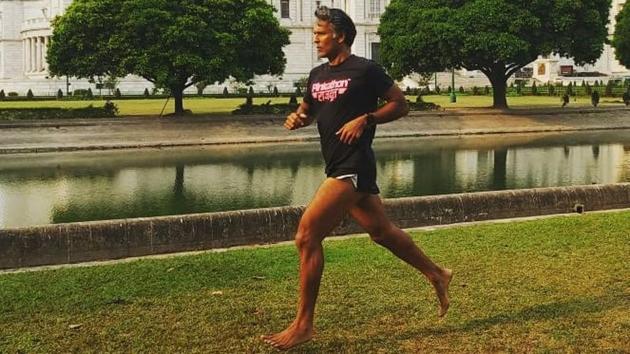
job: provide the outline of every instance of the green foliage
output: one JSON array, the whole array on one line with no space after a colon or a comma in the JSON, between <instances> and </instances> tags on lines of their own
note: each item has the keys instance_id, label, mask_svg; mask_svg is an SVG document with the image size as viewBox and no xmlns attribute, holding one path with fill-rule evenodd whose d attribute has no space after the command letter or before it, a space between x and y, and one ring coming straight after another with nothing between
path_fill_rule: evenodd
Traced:
<instances>
[{"instance_id":1,"label":"green foliage","mask_svg":"<svg viewBox=\"0 0 630 354\"><path fill-rule=\"evenodd\" d=\"M459 93L463 94L464 92L465 94L465 90L463 86L460 86L459 89Z\"/></svg>"},{"instance_id":2,"label":"green foliage","mask_svg":"<svg viewBox=\"0 0 630 354\"><path fill-rule=\"evenodd\" d=\"M439 85L436 85L435 89L435 93L439 95L441 93L441 89Z\"/></svg>"},{"instance_id":3,"label":"green foliage","mask_svg":"<svg viewBox=\"0 0 630 354\"><path fill-rule=\"evenodd\" d=\"M591 102L594 107L597 107L599 103L600 99L600 97L598 91L596 91L596 90L592 92L591 97Z\"/></svg>"},{"instance_id":4,"label":"green foliage","mask_svg":"<svg viewBox=\"0 0 630 354\"><path fill-rule=\"evenodd\" d=\"M248 93L251 97L252 96L255 94L254 90L252 86L249 86Z\"/></svg>"},{"instance_id":5,"label":"green foliage","mask_svg":"<svg viewBox=\"0 0 630 354\"><path fill-rule=\"evenodd\" d=\"M298 105L296 97L292 95L289 104L272 104L270 100L263 104L255 105L250 102L251 96L248 97L246 103L242 105L231 113L235 114L244 115L253 114L288 114L295 111Z\"/></svg>"},{"instance_id":6,"label":"green foliage","mask_svg":"<svg viewBox=\"0 0 630 354\"><path fill-rule=\"evenodd\" d=\"M116 88L114 95L114 97L119 98L122 96L121 92L119 88Z\"/></svg>"},{"instance_id":7,"label":"green foliage","mask_svg":"<svg viewBox=\"0 0 630 354\"><path fill-rule=\"evenodd\" d=\"M613 92L614 82L611 80L609 80L606 85L604 95L608 97L612 97L613 96Z\"/></svg>"},{"instance_id":8,"label":"green foliage","mask_svg":"<svg viewBox=\"0 0 630 354\"><path fill-rule=\"evenodd\" d=\"M567 85L565 93L569 96L573 96L574 94L573 85L571 82Z\"/></svg>"},{"instance_id":9,"label":"green foliage","mask_svg":"<svg viewBox=\"0 0 630 354\"><path fill-rule=\"evenodd\" d=\"M229 94L228 88L226 87L224 87L223 90L223 96L228 96Z\"/></svg>"},{"instance_id":10,"label":"green foliage","mask_svg":"<svg viewBox=\"0 0 630 354\"><path fill-rule=\"evenodd\" d=\"M382 17L378 31L381 39L381 56L383 64L395 79L413 73L425 74L459 68L482 71L491 81L498 100L505 89L505 83L511 75L541 55L555 53L565 57L574 57L576 64L593 63L600 57L607 35L610 0L592 0L576 2L566 1L468 0L393 0ZM495 101L495 106L506 105L504 96L501 101Z\"/></svg>"},{"instance_id":11,"label":"green foliage","mask_svg":"<svg viewBox=\"0 0 630 354\"><path fill-rule=\"evenodd\" d=\"M150 95L148 88L145 88L144 93L143 91L143 96L145 97L149 97Z\"/></svg>"},{"instance_id":12,"label":"green foliage","mask_svg":"<svg viewBox=\"0 0 630 354\"><path fill-rule=\"evenodd\" d=\"M615 50L616 59L623 65L630 68L630 3L626 2L616 17L616 23L613 36L611 43L612 46Z\"/></svg>"},{"instance_id":13,"label":"green foliage","mask_svg":"<svg viewBox=\"0 0 630 354\"><path fill-rule=\"evenodd\" d=\"M289 31L281 28L273 13L275 9L264 0L82 0L72 2L65 13L53 20L53 36L48 53L51 75L68 75L83 78L106 77L122 77L128 74L138 75L152 82L156 87L169 90L175 99L178 113L183 111L183 90L201 81L222 82L231 77L244 83L259 74L279 75L283 72L286 62L282 48L289 43Z\"/></svg>"},{"instance_id":14,"label":"green foliage","mask_svg":"<svg viewBox=\"0 0 630 354\"><path fill-rule=\"evenodd\" d=\"M209 84L205 81L201 81L197 83L196 82L195 86L197 90L197 94L198 96L202 96L203 94L203 92L208 85Z\"/></svg>"},{"instance_id":15,"label":"green foliage","mask_svg":"<svg viewBox=\"0 0 630 354\"><path fill-rule=\"evenodd\" d=\"M536 82L533 82L531 89L531 91L532 95L537 96L538 94L538 90L536 84Z\"/></svg>"},{"instance_id":16,"label":"green foliage","mask_svg":"<svg viewBox=\"0 0 630 354\"><path fill-rule=\"evenodd\" d=\"M555 95L555 90L556 90L554 85L550 84L548 84L548 92L549 96L551 96Z\"/></svg>"},{"instance_id":17,"label":"green foliage","mask_svg":"<svg viewBox=\"0 0 630 354\"><path fill-rule=\"evenodd\" d=\"M56 98L58 99L62 99L64 95L62 90L60 89L59 88L56 94Z\"/></svg>"},{"instance_id":18,"label":"green foliage","mask_svg":"<svg viewBox=\"0 0 630 354\"><path fill-rule=\"evenodd\" d=\"M108 101L103 107L94 107L91 105L85 108L12 108L0 109L0 120L30 120L53 119L97 118L108 118L117 117L118 109L114 103Z\"/></svg>"},{"instance_id":19,"label":"green foliage","mask_svg":"<svg viewBox=\"0 0 630 354\"><path fill-rule=\"evenodd\" d=\"M6 97L4 90L2 90L4 89L0 90L0 100L4 100Z\"/></svg>"},{"instance_id":20,"label":"green foliage","mask_svg":"<svg viewBox=\"0 0 630 354\"><path fill-rule=\"evenodd\" d=\"M484 88L484 93L485 95L489 95L490 93L490 87L486 85Z\"/></svg>"},{"instance_id":21,"label":"green foliage","mask_svg":"<svg viewBox=\"0 0 630 354\"><path fill-rule=\"evenodd\" d=\"M592 89L591 87L587 82L584 88L584 90L585 94L590 96L592 93Z\"/></svg>"},{"instance_id":22,"label":"green foliage","mask_svg":"<svg viewBox=\"0 0 630 354\"><path fill-rule=\"evenodd\" d=\"M29 100L34 98L34 95L31 89L30 88L27 92L26 96Z\"/></svg>"},{"instance_id":23,"label":"green foliage","mask_svg":"<svg viewBox=\"0 0 630 354\"><path fill-rule=\"evenodd\" d=\"M277 86L274 86L273 89L273 95L274 97L278 97L279 96L279 92Z\"/></svg>"},{"instance_id":24,"label":"green foliage","mask_svg":"<svg viewBox=\"0 0 630 354\"><path fill-rule=\"evenodd\" d=\"M296 96L303 97L303 93L301 88L298 86L296 89L295 94Z\"/></svg>"}]
</instances>

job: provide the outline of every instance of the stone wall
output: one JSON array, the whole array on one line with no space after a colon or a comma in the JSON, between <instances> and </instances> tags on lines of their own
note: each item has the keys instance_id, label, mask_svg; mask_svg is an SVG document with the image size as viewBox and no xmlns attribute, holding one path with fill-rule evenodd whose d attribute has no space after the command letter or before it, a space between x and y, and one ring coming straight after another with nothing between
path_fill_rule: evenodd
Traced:
<instances>
[{"instance_id":1,"label":"stone wall","mask_svg":"<svg viewBox=\"0 0 630 354\"><path fill-rule=\"evenodd\" d=\"M38 227L0 230L0 269L4 269L114 259L147 255L218 248L242 245L270 243L289 240L293 237L304 207L281 207L254 210L201 214L50 225ZM391 219L399 226L405 228L507 218L624 208L630 208L630 183L621 184L529 189L393 199L385 200L386 210ZM341 235L363 232L354 222L346 218L332 234Z\"/></svg>"}]
</instances>

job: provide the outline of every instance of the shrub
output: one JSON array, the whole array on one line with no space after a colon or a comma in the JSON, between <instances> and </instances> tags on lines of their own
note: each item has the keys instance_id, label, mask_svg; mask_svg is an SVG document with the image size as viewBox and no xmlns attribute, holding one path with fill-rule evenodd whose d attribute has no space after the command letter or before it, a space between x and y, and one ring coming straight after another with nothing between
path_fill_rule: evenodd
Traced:
<instances>
[{"instance_id":1,"label":"shrub","mask_svg":"<svg viewBox=\"0 0 630 354\"><path fill-rule=\"evenodd\" d=\"M86 98L91 99L94 97L93 93L91 89L92 88L88 88L86 95Z\"/></svg>"},{"instance_id":2,"label":"shrub","mask_svg":"<svg viewBox=\"0 0 630 354\"><path fill-rule=\"evenodd\" d=\"M56 96L57 99L62 99L64 95L63 96L63 91L60 89L58 89Z\"/></svg>"},{"instance_id":3,"label":"shrub","mask_svg":"<svg viewBox=\"0 0 630 354\"><path fill-rule=\"evenodd\" d=\"M102 107L98 108L91 105L85 108L74 108L70 109L58 108L33 108L23 109L19 108L9 109L0 109L0 120L27 120L50 119L61 119L84 118L111 118L116 117L118 110L114 103L108 102Z\"/></svg>"},{"instance_id":4,"label":"shrub","mask_svg":"<svg viewBox=\"0 0 630 354\"><path fill-rule=\"evenodd\" d=\"M459 89L459 93L463 93L461 94L465 93L465 90L462 85L461 87L460 85Z\"/></svg>"},{"instance_id":5,"label":"shrub","mask_svg":"<svg viewBox=\"0 0 630 354\"><path fill-rule=\"evenodd\" d=\"M300 87L297 87L295 93L296 96L302 97L303 95L302 91Z\"/></svg>"},{"instance_id":6,"label":"shrub","mask_svg":"<svg viewBox=\"0 0 630 354\"><path fill-rule=\"evenodd\" d=\"M484 88L484 93L485 95L489 95L490 94L490 90L489 86L486 85Z\"/></svg>"},{"instance_id":7,"label":"shrub","mask_svg":"<svg viewBox=\"0 0 630 354\"><path fill-rule=\"evenodd\" d=\"M143 93L144 97L149 97L150 95L148 88L145 88L144 92Z\"/></svg>"},{"instance_id":8,"label":"shrub","mask_svg":"<svg viewBox=\"0 0 630 354\"><path fill-rule=\"evenodd\" d=\"M118 88L116 88L114 95L116 98L120 98L122 96L121 93L120 89Z\"/></svg>"},{"instance_id":9,"label":"shrub","mask_svg":"<svg viewBox=\"0 0 630 354\"><path fill-rule=\"evenodd\" d=\"M289 105L292 105L297 106L298 105L297 96L294 94L293 94L290 96Z\"/></svg>"},{"instance_id":10,"label":"shrub","mask_svg":"<svg viewBox=\"0 0 630 354\"><path fill-rule=\"evenodd\" d=\"M248 94L251 96L253 96L255 94L254 90L252 86L249 86Z\"/></svg>"},{"instance_id":11,"label":"shrub","mask_svg":"<svg viewBox=\"0 0 630 354\"><path fill-rule=\"evenodd\" d=\"M226 87L224 87L223 90L223 96L228 96L229 94L228 88Z\"/></svg>"},{"instance_id":12,"label":"shrub","mask_svg":"<svg viewBox=\"0 0 630 354\"><path fill-rule=\"evenodd\" d=\"M598 103L599 105L600 97L598 91L596 91L596 90L592 92L591 97L591 102L594 107L597 107Z\"/></svg>"},{"instance_id":13,"label":"shrub","mask_svg":"<svg viewBox=\"0 0 630 354\"><path fill-rule=\"evenodd\" d=\"M614 84L612 80L609 80L607 84L606 83L605 91L604 95L610 97L614 96L613 95L613 90Z\"/></svg>"},{"instance_id":14,"label":"shrub","mask_svg":"<svg viewBox=\"0 0 630 354\"><path fill-rule=\"evenodd\" d=\"M628 106L630 103L630 91L629 93L627 89L623 94L623 101L626 106Z\"/></svg>"},{"instance_id":15,"label":"shrub","mask_svg":"<svg viewBox=\"0 0 630 354\"><path fill-rule=\"evenodd\" d=\"M295 104L271 104L271 101L267 101L266 103L259 105L250 105L244 104L232 112L234 114L288 114L295 111L297 104L297 99L295 96L291 96L295 98Z\"/></svg>"},{"instance_id":16,"label":"shrub","mask_svg":"<svg viewBox=\"0 0 630 354\"><path fill-rule=\"evenodd\" d=\"M584 89L585 89L585 94L587 95L591 95L592 93L592 89L591 87L587 82L586 85Z\"/></svg>"},{"instance_id":17,"label":"shrub","mask_svg":"<svg viewBox=\"0 0 630 354\"><path fill-rule=\"evenodd\" d=\"M248 95L246 98L245 105L248 106L253 106L253 99L252 95Z\"/></svg>"},{"instance_id":18,"label":"shrub","mask_svg":"<svg viewBox=\"0 0 630 354\"><path fill-rule=\"evenodd\" d=\"M435 93L439 95L441 92L441 87L440 89L439 85L436 85L435 89Z\"/></svg>"},{"instance_id":19,"label":"shrub","mask_svg":"<svg viewBox=\"0 0 630 354\"><path fill-rule=\"evenodd\" d=\"M536 82L533 82L531 89L532 95L537 96L538 94L537 85L536 87Z\"/></svg>"},{"instance_id":20,"label":"shrub","mask_svg":"<svg viewBox=\"0 0 630 354\"><path fill-rule=\"evenodd\" d=\"M475 95L479 95L480 92L478 87L477 86L473 86L472 90L472 94Z\"/></svg>"},{"instance_id":21,"label":"shrub","mask_svg":"<svg viewBox=\"0 0 630 354\"><path fill-rule=\"evenodd\" d=\"M26 98L27 97L29 99L33 99L34 97L33 93L31 89L30 88L27 92Z\"/></svg>"},{"instance_id":22,"label":"shrub","mask_svg":"<svg viewBox=\"0 0 630 354\"><path fill-rule=\"evenodd\" d=\"M570 82L565 92L568 96L572 96L574 95L573 84Z\"/></svg>"},{"instance_id":23,"label":"shrub","mask_svg":"<svg viewBox=\"0 0 630 354\"><path fill-rule=\"evenodd\" d=\"M279 92L277 86L274 86L273 91L273 95L274 97L278 97L279 96Z\"/></svg>"},{"instance_id":24,"label":"shrub","mask_svg":"<svg viewBox=\"0 0 630 354\"><path fill-rule=\"evenodd\" d=\"M4 90L0 90L0 100L4 100L6 97Z\"/></svg>"},{"instance_id":25,"label":"shrub","mask_svg":"<svg viewBox=\"0 0 630 354\"><path fill-rule=\"evenodd\" d=\"M452 91L452 87L450 86L448 86L447 91L448 94L449 92L449 95Z\"/></svg>"},{"instance_id":26,"label":"shrub","mask_svg":"<svg viewBox=\"0 0 630 354\"><path fill-rule=\"evenodd\" d=\"M548 88L548 92L549 96L551 96L555 95L555 92L556 90L554 85L549 84Z\"/></svg>"}]
</instances>

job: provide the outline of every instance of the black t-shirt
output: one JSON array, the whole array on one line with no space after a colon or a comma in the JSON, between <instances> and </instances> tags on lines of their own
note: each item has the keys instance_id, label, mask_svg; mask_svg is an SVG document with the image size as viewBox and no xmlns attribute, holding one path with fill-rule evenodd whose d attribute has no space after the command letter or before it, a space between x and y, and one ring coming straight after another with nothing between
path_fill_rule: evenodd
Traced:
<instances>
[{"instance_id":1,"label":"black t-shirt","mask_svg":"<svg viewBox=\"0 0 630 354\"><path fill-rule=\"evenodd\" d=\"M344 144L336 133L346 123L366 113L373 112L377 109L378 99L393 85L393 81L384 71L382 67L373 61L352 55L339 65L332 66L327 63L320 65L312 70L309 77L307 91L303 100L309 105L309 114L316 119L319 133L322 151L326 165L326 173L328 177L335 177L347 174L361 173L367 169L375 169L375 159L371 146L375 133L375 127L367 127L358 141L351 145Z\"/></svg>"}]
</instances>

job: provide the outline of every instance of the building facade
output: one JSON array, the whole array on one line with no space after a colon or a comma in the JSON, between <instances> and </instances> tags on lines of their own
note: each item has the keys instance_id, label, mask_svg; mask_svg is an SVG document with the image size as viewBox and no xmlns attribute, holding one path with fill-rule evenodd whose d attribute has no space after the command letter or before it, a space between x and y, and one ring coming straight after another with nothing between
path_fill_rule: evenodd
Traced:
<instances>
[{"instance_id":1,"label":"building facade","mask_svg":"<svg viewBox=\"0 0 630 354\"><path fill-rule=\"evenodd\" d=\"M63 13L73 0L0 0L0 88L6 92L16 92L22 96L30 89L37 95L54 95L58 90L95 89L94 85L84 80L78 80L70 78L51 78L47 70L46 51L52 32L50 22L54 17ZM380 40L377 31L380 17L391 0L266 0L277 9L276 15L281 25L291 30L290 40L291 44L284 48L287 60L286 72L280 77L262 76L255 79L255 88L257 92L268 90L276 85L280 91L292 91L294 82L308 75L311 69L324 61L317 58L312 38L313 15L317 6L322 5L344 9L354 20L357 26L357 36L352 49L356 55L378 60ZM562 66L570 65L570 58L541 58L532 64L535 79L545 82L556 80ZM608 44L597 64L580 69L598 71L607 75L625 75L629 71L615 60L613 49ZM130 76L121 80L119 87L123 93L141 94L146 88L151 89L153 85L141 78ZM464 86L477 85L486 78L478 73L461 71L459 80ZM614 18L626 0L613 0L611 16L610 34L614 27ZM205 93L221 93L224 87L230 87L230 83L223 83L207 87ZM412 77L404 80L402 86L417 86ZM447 83L449 75L437 75ZM194 92L197 88L191 87L189 92Z\"/></svg>"}]
</instances>

